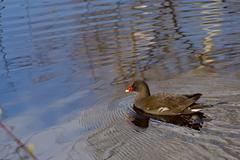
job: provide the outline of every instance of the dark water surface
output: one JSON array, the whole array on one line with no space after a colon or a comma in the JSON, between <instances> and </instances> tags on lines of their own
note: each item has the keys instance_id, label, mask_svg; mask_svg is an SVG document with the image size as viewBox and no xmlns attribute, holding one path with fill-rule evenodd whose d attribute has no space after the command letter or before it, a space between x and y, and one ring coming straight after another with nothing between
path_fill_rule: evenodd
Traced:
<instances>
[{"instance_id":1,"label":"dark water surface","mask_svg":"<svg viewBox=\"0 0 240 160\"><path fill-rule=\"evenodd\" d=\"M3 111L2 120L23 142L34 146L34 154L40 159L72 159L76 160L111 159L157 160L162 159L200 159L222 159L235 160L240 159L240 40L240 2L236 0L163 0L143 1L123 0L119 1L109 0L90 1L74 0L60 0L56 1L48 0L1 0L0 8L0 104ZM161 91L188 94L200 91L204 95L200 102L215 105L203 112L213 120L204 123L203 127L200 132L188 128L151 120L148 128L144 129L135 126L130 122L132 110L131 105L134 97L124 94L125 88L129 83L138 78L145 79L150 85L152 92L157 92ZM17 145L5 133L0 127L0 159L19 159L20 153L16 152Z\"/></svg>"}]
</instances>

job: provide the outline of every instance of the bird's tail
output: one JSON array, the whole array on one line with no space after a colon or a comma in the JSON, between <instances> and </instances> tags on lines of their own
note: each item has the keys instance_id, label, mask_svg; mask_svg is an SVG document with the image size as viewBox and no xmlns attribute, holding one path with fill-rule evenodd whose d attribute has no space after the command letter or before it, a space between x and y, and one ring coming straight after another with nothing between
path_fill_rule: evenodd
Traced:
<instances>
[{"instance_id":1,"label":"bird's tail","mask_svg":"<svg viewBox=\"0 0 240 160\"><path fill-rule=\"evenodd\" d=\"M209 105L198 103L194 103L186 109L184 110L183 114L190 114L202 111L204 108L209 108L213 106L214 105Z\"/></svg>"}]
</instances>

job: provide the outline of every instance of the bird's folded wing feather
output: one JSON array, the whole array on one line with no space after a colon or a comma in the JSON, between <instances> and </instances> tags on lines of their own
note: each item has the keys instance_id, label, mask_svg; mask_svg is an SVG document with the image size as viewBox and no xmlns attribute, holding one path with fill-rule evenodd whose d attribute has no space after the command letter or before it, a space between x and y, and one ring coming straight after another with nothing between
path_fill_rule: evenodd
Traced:
<instances>
[{"instance_id":1,"label":"bird's folded wing feather","mask_svg":"<svg viewBox=\"0 0 240 160\"><path fill-rule=\"evenodd\" d=\"M190 98L183 95L174 95L165 93L161 93L148 97L147 97L144 99L139 103L141 109L142 108L143 108L145 112L152 114L165 115L176 115L181 114L182 111L191 105L196 101L196 98L192 97Z\"/></svg>"}]
</instances>

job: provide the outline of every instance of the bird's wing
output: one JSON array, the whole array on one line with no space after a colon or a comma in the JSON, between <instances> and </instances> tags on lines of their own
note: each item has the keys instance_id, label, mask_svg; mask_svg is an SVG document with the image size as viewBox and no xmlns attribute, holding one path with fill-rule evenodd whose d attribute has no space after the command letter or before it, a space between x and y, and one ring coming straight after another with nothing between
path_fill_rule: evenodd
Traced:
<instances>
[{"instance_id":1,"label":"bird's wing","mask_svg":"<svg viewBox=\"0 0 240 160\"><path fill-rule=\"evenodd\" d=\"M137 106L140 106L146 113L160 115L177 115L181 114L182 111L194 103L200 96L196 94L195 96L193 95L190 96L169 94L165 93L162 93L158 94L144 98Z\"/></svg>"}]
</instances>

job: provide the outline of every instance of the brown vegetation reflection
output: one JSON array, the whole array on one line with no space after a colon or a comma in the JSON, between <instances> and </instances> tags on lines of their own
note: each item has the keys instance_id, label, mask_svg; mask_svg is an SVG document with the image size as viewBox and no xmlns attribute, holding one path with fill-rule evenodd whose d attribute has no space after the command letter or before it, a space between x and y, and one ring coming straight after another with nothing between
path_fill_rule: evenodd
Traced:
<instances>
[{"instance_id":1,"label":"brown vegetation reflection","mask_svg":"<svg viewBox=\"0 0 240 160\"><path fill-rule=\"evenodd\" d=\"M212 64L214 63L214 59L210 55L214 49L214 41L213 39L214 37L219 35L221 31L221 22L223 21L221 17L223 13L222 12L221 8L222 0L214 0L213 3L202 4L201 7L202 8L205 10L201 11L202 15L201 19L202 23L202 31L203 29L206 33L206 37L204 37L203 42L203 52L195 56L199 59L200 63L200 66L198 67L204 67L214 70L214 66ZM217 8L214 10L212 10L212 8Z\"/></svg>"},{"instance_id":2,"label":"brown vegetation reflection","mask_svg":"<svg viewBox=\"0 0 240 160\"><path fill-rule=\"evenodd\" d=\"M125 7L125 4L118 2L111 4L113 9L100 12L95 12L91 2L86 2L87 11L84 15L75 17L79 24L85 24L86 28L80 28L79 31L80 35L71 56L75 60L79 59L85 53L89 63L92 75L96 80L97 74L95 73L103 71L101 69L108 66L112 66L114 78L111 84L121 83L132 78L140 77L145 80L145 71L150 69L154 64L160 64L155 74L164 73L160 75L163 78L174 73L182 72L186 68L181 60L181 53L174 49L175 41L180 45L184 46L183 51L190 55L186 57L188 61L192 61L192 56L195 52L194 46L190 39L187 39L183 32L181 32L181 27L178 23L174 3L168 0L162 2L156 7L147 2L146 3L138 2L131 7ZM112 16L97 19L95 16L108 13ZM101 23L100 20L107 20L111 23ZM127 17L129 21L125 21ZM170 58L170 62L166 61ZM132 13L129 15L126 13Z\"/></svg>"},{"instance_id":3,"label":"brown vegetation reflection","mask_svg":"<svg viewBox=\"0 0 240 160\"><path fill-rule=\"evenodd\" d=\"M80 64L85 63L88 65L92 77L95 81L102 77L98 72L104 72L111 68L112 72L107 75L111 77L112 84L120 83L141 77L142 79L146 79L146 72L151 68L152 74L159 75L160 79L165 79L170 76L187 71L196 67L196 62L199 61L200 66L211 64L215 61L209 55L213 48L213 37L218 35L220 31L221 21L220 17L221 10L215 11L211 11L211 7L218 7L222 2L218 0L216 2L199 4L204 10L202 13L202 29L208 33L203 40L204 52L197 51L194 43L182 29L183 28L179 20L179 16L182 12L176 11L177 2L169 0L163 0L155 5L150 2L144 2L140 1L124 3L120 1L112 2L100 2L97 5L95 1L86 1L82 2L74 1L71 3L77 3L82 10L80 13L64 17L60 17L59 21L72 19L71 23L65 25L67 29L62 31L64 25L56 24L51 24L41 27L34 25L34 17L29 10L30 6L26 9L28 20L28 27L30 34L31 42L38 51L29 58L24 66L29 65L38 65L42 66L54 64L64 58L68 58L72 65L68 67L72 72L69 78L76 76L76 72L81 72L81 68ZM46 80L60 76L65 73L46 73L49 75L41 75L44 77L50 77ZM2 52L5 60L6 72L9 72L9 61L6 57L6 53ZM34 83L41 82L41 77L33 77ZM44 32L42 35L37 32L51 28L51 32ZM57 11L53 9L48 12L53 14ZM65 53L58 53L65 47ZM188 28L192 27L190 22ZM209 17L210 13L214 18Z\"/></svg>"},{"instance_id":4,"label":"brown vegetation reflection","mask_svg":"<svg viewBox=\"0 0 240 160\"><path fill-rule=\"evenodd\" d=\"M86 28L80 28L79 42L75 44L76 49L73 51L72 56L74 60L79 59L76 57L82 57L82 53L86 54L91 71L93 77L97 77L96 72L102 72L108 66L112 67L114 77L111 84L121 83L130 79L135 79L141 77L142 79L146 79L145 72L157 64L158 68L152 70L163 79L174 74L181 73L195 67L186 65L186 62L190 64L199 61L200 66L203 65L207 65L213 62L207 54L210 52L209 47L214 42L210 39L218 34L219 30L214 29L209 25L203 25L203 31L207 31L207 36L204 40L203 44L205 45L203 53L197 52L193 42L185 34L181 29L183 27L178 22L178 18L175 7L174 2L170 0L166 0L161 2L158 6L154 6L147 2L146 3L138 2L129 8L124 6L125 4L118 2L111 4L113 9L106 10L98 13L94 10L92 2L87 2L87 11L84 15L75 17L80 24L85 24ZM92 18L100 14L107 14L107 13L113 16L101 18ZM100 20L106 20L110 23L101 23ZM210 5L217 5L221 2L217 2ZM177 46L182 46L180 50L175 47ZM202 4L203 8L206 8L206 4ZM219 14L217 11L211 14ZM204 11L203 15L208 13ZM129 21L125 21L127 17ZM133 13L129 15L126 13ZM203 19L203 24L205 20Z\"/></svg>"}]
</instances>

